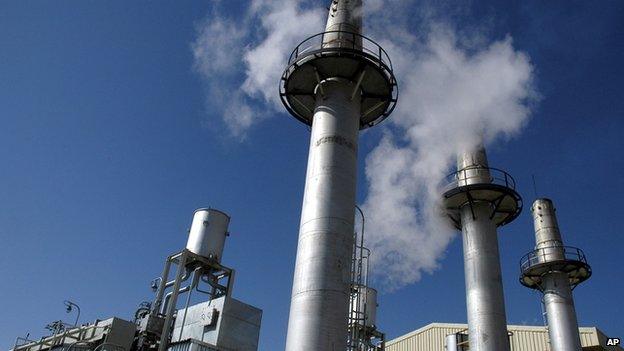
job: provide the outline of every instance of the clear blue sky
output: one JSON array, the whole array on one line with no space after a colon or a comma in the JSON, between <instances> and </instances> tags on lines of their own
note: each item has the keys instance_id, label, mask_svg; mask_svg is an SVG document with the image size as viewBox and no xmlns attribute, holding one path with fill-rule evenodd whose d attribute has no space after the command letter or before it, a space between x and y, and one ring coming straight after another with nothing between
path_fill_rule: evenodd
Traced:
<instances>
[{"instance_id":1,"label":"clear blue sky","mask_svg":"<svg viewBox=\"0 0 624 351\"><path fill-rule=\"evenodd\" d=\"M258 124L242 142L230 139L223 130L222 122L204 99L205 86L194 70L190 45L196 36L195 27L208 11L209 2L47 1L4 1L0 3L0 270L0 350L9 348L17 335L42 336L44 324L57 319L74 320L64 312L62 301L70 298L82 307L82 322L116 315L130 319L138 303L153 298L148 281L160 274L164 257L184 246L193 209L206 206L218 208L233 216L223 262L238 270L234 296L264 309L260 350L283 350L308 146L308 129L284 113ZM539 194L554 199L566 244L584 248L595 273L591 280L574 290L580 325L598 327L611 336L624 337L624 323L619 309L624 291L622 256L624 241L622 231L624 100L622 89L624 53L624 1L551 1L469 2L455 20L458 26L484 24L494 39L512 35L515 48L529 54L537 70L537 87L543 98L522 134L489 150L492 165L513 173L527 205L520 219L499 231L509 323L541 324L539 296L517 283L518 261L535 243L528 205L534 199L530 175L536 174ZM379 325L392 338L432 322L466 322L461 244L457 239L449 247L441 269L413 285L380 297ZM362 136L361 161L381 137L381 127ZM244 6L244 1L232 1L231 17ZM359 198L365 199L365 179L361 174Z\"/></svg>"}]
</instances>

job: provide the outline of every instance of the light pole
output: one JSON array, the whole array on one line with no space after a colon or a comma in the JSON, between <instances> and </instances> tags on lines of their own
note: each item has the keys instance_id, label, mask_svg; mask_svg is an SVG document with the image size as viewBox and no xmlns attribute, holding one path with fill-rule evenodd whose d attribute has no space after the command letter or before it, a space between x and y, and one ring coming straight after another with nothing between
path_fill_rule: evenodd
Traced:
<instances>
[{"instance_id":1,"label":"light pole","mask_svg":"<svg viewBox=\"0 0 624 351\"><path fill-rule=\"evenodd\" d=\"M66 307L66 312L69 313L74 309L72 308L76 308L77 312L77 316L75 321L74 326L77 326L78 324L79 319L80 315L80 307L76 304L68 300L65 300L64 303Z\"/></svg>"}]
</instances>

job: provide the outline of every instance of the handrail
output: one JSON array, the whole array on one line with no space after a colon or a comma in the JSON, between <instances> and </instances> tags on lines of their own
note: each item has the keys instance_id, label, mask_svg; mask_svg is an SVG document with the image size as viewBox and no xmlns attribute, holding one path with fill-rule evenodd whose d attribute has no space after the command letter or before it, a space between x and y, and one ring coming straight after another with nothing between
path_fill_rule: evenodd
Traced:
<instances>
[{"instance_id":1,"label":"handrail","mask_svg":"<svg viewBox=\"0 0 624 351\"><path fill-rule=\"evenodd\" d=\"M94 324L92 325L81 326L69 329L59 334L44 337L40 340L15 346L12 350L29 350L34 347L39 347L41 350L41 346L50 347L56 346L57 342L60 340L62 345L67 338L76 339L70 346L70 347L67 351L76 343L87 342L93 341L96 329L104 329L103 333L105 333L112 327L109 325L98 325ZM87 339L86 336L91 331L91 336Z\"/></svg>"},{"instance_id":2,"label":"handrail","mask_svg":"<svg viewBox=\"0 0 624 351\"><path fill-rule=\"evenodd\" d=\"M534 266L543 263L567 261L567 260L580 262L586 264L588 264L585 254L581 249L569 246L558 246L555 245L541 248L532 251L523 256L520 261L520 265L521 273L525 274L525 271ZM544 260L547 258L551 258L553 255L552 249L558 249L562 250L557 254L562 254L562 259L551 259L548 261ZM545 250L552 250L548 252Z\"/></svg>"},{"instance_id":3,"label":"handrail","mask_svg":"<svg viewBox=\"0 0 624 351\"><path fill-rule=\"evenodd\" d=\"M371 39L361 34L345 31L325 31L311 36L302 41L292 52L288 61L288 65L292 64L302 57L304 57L314 52L328 52L346 50L360 51L368 56L372 57L381 65L387 66L392 71L392 63L390 58L386 51L377 43ZM329 43L325 42L325 35L333 33L340 34L337 39ZM352 40L346 40L343 36L350 36ZM361 38L361 43L358 42Z\"/></svg>"},{"instance_id":4,"label":"handrail","mask_svg":"<svg viewBox=\"0 0 624 351\"><path fill-rule=\"evenodd\" d=\"M446 183L443 189L449 190L454 188L461 187L460 182L466 182L469 180L477 178L483 178L483 174L470 175L466 172L471 171L487 170L489 174L489 182L473 183L474 184L492 184L504 186L513 190L516 190L516 183L514 178L509 174L507 172L497 168L480 166L470 166L449 174L445 177Z\"/></svg>"}]
</instances>

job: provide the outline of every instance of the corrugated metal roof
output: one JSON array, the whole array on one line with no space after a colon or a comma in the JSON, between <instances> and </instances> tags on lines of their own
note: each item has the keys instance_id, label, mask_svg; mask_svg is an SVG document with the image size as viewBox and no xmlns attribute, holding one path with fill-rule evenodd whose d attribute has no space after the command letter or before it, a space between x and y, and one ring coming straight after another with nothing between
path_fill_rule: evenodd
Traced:
<instances>
[{"instance_id":1,"label":"corrugated metal roof","mask_svg":"<svg viewBox=\"0 0 624 351\"><path fill-rule=\"evenodd\" d=\"M464 324L440 323L432 323L414 331L386 342L386 351L445 351L445 337L450 334L466 331L468 325ZM510 337L511 347L511 351L549 351L548 344L548 333L546 327L542 326L529 326L509 325L508 329L512 334ZM604 334L594 327L579 328L582 347L600 347L599 350L607 350L601 345ZM613 350L624 350L621 347Z\"/></svg>"}]
</instances>

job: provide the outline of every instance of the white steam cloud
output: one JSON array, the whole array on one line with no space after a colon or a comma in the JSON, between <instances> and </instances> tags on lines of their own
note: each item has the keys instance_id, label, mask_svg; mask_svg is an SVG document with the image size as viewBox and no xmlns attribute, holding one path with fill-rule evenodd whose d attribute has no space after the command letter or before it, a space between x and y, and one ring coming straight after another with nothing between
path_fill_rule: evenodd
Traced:
<instances>
[{"instance_id":1,"label":"white steam cloud","mask_svg":"<svg viewBox=\"0 0 624 351\"><path fill-rule=\"evenodd\" d=\"M393 57L400 57L396 70L405 76L399 81L401 89L400 103L392 117L392 123L399 127L395 133L387 131L380 144L366 157L366 175L369 185L367 197L363 206L368 216L367 242L373 253L373 265L376 276L390 290L418 281L423 273L435 270L455 232L446 224L437 211L441 194L440 182L453 164L458 151L477 146L483 134L488 142L499 136L517 133L529 116L529 105L534 95L531 87L532 67L527 56L514 50L510 38L490 44L469 54L461 46L452 31L436 28L424 42L411 46L393 47Z\"/></svg>"},{"instance_id":2,"label":"white steam cloud","mask_svg":"<svg viewBox=\"0 0 624 351\"><path fill-rule=\"evenodd\" d=\"M211 109L217 108L232 135L239 138L244 138L247 132L255 123L283 110L278 94L279 79L286 65L286 61L290 53L303 38L321 31L324 27L325 11L317 6L310 8L303 7L304 0L277 1L273 0L252 0L244 15L237 19L227 18L218 11L219 2L215 3L212 13L198 26L196 39L192 46L196 69L206 81L208 103ZM261 108L251 108L260 104Z\"/></svg>"},{"instance_id":3,"label":"white steam cloud","mask_svg":"<svg viewBox=\"0 0 624 351\"><path fill-rule=\"evenodd\" d=\"M437 267L455 233L439 215L440 182L454 163L457 152L480 143L482 136L486 142L518 133L527 120L537 95L533 89L533 68L527 55L514 49L511 36L492 42L479 35L459 35L452 25L436 17L435 5L416 5L414 1L388 0L365 0L365 32L382 44L392 59L400 90L399 102L392 116L385 122L384 135L379 144L366 158L367 196L362 206L367 217L366 243L372 250L372 267L377 284L391 290L419 281L423 272L432 273ZM288 54L300 40L323 29L326 13L325 8L302 8L302 0L253 0L243 21L235 24L223 21L218 14L213 14L200 28L193 49L197 69L206 78L210 100L219 96L221 76L235 81L236 99L228 106L223 106L223 118L233 135L241 137L256 122L276 111L282 111L276 88ZM240 29L249 27L258 22L262 33L250 33ZM251 107L250 102L261 102L263 113ZM237 55L241 61L228 65L228 59ZM218 106L228 100L219 99L211 105Z\"/></svg>"}]
</instances>

